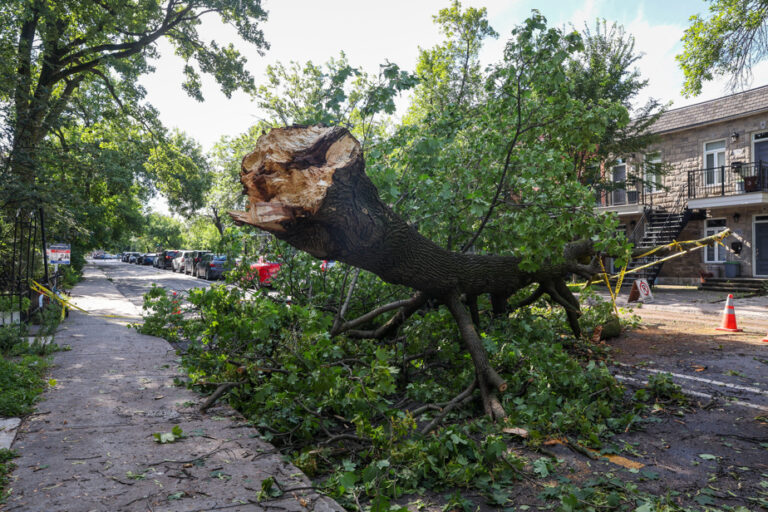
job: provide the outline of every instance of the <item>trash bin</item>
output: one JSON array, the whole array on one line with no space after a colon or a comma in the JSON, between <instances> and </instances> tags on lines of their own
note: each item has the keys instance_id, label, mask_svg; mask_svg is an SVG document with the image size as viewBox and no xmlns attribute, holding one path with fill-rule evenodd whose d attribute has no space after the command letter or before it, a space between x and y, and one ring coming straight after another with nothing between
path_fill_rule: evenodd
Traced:
<instances>
[{"instance_id":1,"label":"trash bin","mask_svg":"<svg viewBox=\"0 0 768 512\"><path fill-rule=\"evenodd\" d=\"M740 263L735 261L728 261L730 262L725 262L724 267L725 278L735 278L740 276Z\"/></svg>"}]
</instances>

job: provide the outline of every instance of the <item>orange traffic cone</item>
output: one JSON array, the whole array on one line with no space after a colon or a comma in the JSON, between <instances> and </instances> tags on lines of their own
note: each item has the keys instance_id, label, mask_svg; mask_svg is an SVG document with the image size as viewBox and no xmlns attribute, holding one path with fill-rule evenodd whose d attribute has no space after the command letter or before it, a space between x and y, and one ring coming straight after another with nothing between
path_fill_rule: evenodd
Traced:
<instances>
[{"instance_id":1,"label":"orange traffic cone","mask_svg":"<svg viewBox=\"0 0 768 512\"><path fill-rule=\"evenodd\" d=\"M729 294L726 302L723 314L723 318L721 327L716 328L716 330L732 332L741 332L744 330L737 328L735 310L733 304L733 295Z\"/></svg>"}]
</instances>

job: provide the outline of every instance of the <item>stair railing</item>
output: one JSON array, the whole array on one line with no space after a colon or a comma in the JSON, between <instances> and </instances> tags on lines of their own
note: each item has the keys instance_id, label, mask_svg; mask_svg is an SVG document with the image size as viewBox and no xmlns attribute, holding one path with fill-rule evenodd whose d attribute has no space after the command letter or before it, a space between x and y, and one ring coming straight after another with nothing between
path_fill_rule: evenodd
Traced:
<instances>
[{"instance_id":1,"label":"stair railing","mask_svg":"<svg viewBox=\"0 0 768 512\"><path fill-rule=\"evenodd\" d=\"M686 205L687 193L686 186L682 185L679 189L672 206L663 220L662 225L667 227L673 215L683 215L678 224L679 228L678 232L674 234L673 238L677 237L687 223L690 218L691 213ZM662 264L658 264L648 268L648 280L652 287L661 270ZM658 259L658 256L651 256L650 259Z\"/></svg>"},{"instance_id":2,"label":"stair railing","mask_svg":"<svg viewBox=\"0 0 768 512\"><path fill-rule=\"evenodd\" d=\"M687 193L686 189L686 185L681 185L676 196L672 206L663 222L668 223L672 216L681 214L687 214L689 211L686 206Z\"/></svg>"},{"instance_id":3,"label":"stair railing","mask_svg":"<svg viewBox=\"0 0 768 512\"><path fill-rule=\"evenodd\" d=\"M642 239L645 233L645 228L648 222L649 214L653 209L646 206L643 210L643 214L636 224L628 238L628 241L635 245Z\"/></svg>"}]
</instances>

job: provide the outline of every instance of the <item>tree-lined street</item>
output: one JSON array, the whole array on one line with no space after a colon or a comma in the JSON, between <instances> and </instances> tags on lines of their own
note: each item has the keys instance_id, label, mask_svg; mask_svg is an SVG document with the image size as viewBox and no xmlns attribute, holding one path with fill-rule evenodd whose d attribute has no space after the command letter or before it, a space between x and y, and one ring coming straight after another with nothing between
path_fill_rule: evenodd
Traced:
<instances>
[{"instance_id":1,"label":"tree-lined street","mask_svg":"<svg viewBox=\"0 0 768 512\"><path fill-rule=\"evenodd\" d=\"M768 380L765 376L768 279L763 274L768 184L761 189L768 138L764 87L681 112L647 91L670 72L645 67L649 39L606 17L564 19L546 2L532 10L447 0L425 15L421 3L385 5L399 16L384 36L393 49L417 15L432 23L411 50L412 62L344 52L370 42L356 30L391 18L376 4L294 5L287 25L284 8L261 0L84 1L11 0L0 6L0 390L0 417L19 418L19 435L10 449L0 448L0 507L18 512L116 510L351 510L364 512L524 510L662 512L746 512L768 507ZM741 85L766 56L766 0L706 0L707 13L691 0L689 28L661 26L689 5L650 9L660 42L677 33L685 94L699 94L712 80ZM212 87L252 117L247 128L222 127L209 114L179 127L165 121L174 101L148 102L166 83L169 51L182 66L171 73L176 91L205 106ZM719 332L721 303L690 285L701 282L721 291L742 271L749 272L734 306L746 313L739 333L729 304ZM646 291L655 286L658 300L633 311L611 291L625 276ZM173 257L211 277L221 269L222 284L147 266L156 257L166 267ZM265 62L271 35L292 48L287 59ZM584 3L585 11L627 16L609 3ZM314 47L336 36L345 42L318 60ZM681 281L685 293L662 287L661 278ZM660 274L661 259L679 257L675 265ZM141 266L110 259L122 253Z\"/></svg>"}]
</instances>

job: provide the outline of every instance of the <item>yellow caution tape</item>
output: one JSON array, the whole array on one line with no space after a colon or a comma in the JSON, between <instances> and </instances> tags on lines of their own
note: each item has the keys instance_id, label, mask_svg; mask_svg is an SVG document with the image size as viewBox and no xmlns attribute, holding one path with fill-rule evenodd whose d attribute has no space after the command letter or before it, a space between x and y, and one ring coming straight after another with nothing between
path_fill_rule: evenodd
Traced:
<instances>
[{"instance_id":1,"label":"yellow caution tape","mask_svg":"<svg viewBox=\"0 0 768 512\"><path fill-rule=\"evenodd\" d=\"M138 317L133 317L117 315L101 315L92 313L72 303L71 301L56 294L36 281L32 280L30 287L32 290L44 295L50 299L58 301L62 306L62 319L64 318L66 309L72 309L77 310L88 315L109 318L115 318L136 320Z\"/></svg>"},{"instance_id":2,"label":"yellow caution tape","mask_svg":"<svg viewBox=\"0 0 768 512\"><path fill-rule=\"evenodd\" d=\"M618 315L618 309L616 303L616 296L610 284L608 276L601 258L598 258L601 268L603 272L602 274L604 279L605 284L610 294L615 313ZM618 285L616 290L617 294L620 290L620 287Z\"/></svg>"},{"instance_id":3,"label":"yellow caution tape","mask_svg":"<svg viewBox=\"0 0 768 512\"><path fill-rule=\"evenodd\" d=\"M679 241L673 240L671 243L656 247L647 252L635 257L637 259L643 258L651 255L661 250L671 247L675 248L681 251L685 250L682 245L691 244L698 246L706 246L706 243L701 242L701 240ZM723 239L731 234L731 229L726 229L710 240L725 246L722 241Z\"/></svg>"},{"instance_id":4,"label":"yellow caution tape","mask_svg":"<svg viewBox=\"0 0 768 512\"><path fill-rule=\"evenodd\" d=\"M610 279L619 279L618 284L617 293L626 274L630 274L684 255L710 245L699 240L681 241L683 242L674 241L666 245L657 247L652 250L638 256L634 259L639 259L652 254L662 249L671 247L677 248L679 252L673 254L647 264L628 270L624 267L619 274L609 276L606 272L601 260L599 259L604 278L606 282ZM712 242L725 246L722 240L731 234L730 229L726 229L710 240ZM686 250L683 245L694 245Z\"/></svg>"}]
</instances>

